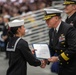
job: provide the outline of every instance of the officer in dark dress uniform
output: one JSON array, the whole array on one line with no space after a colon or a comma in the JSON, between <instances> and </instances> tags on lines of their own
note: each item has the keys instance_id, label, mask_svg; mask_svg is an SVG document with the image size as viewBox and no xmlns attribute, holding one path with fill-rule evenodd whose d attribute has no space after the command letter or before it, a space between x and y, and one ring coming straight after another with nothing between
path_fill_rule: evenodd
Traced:
<instances>
[{"instance_id":1,"label":"officer in dark dress uniform","mask_svg":"<svg viewBox=\"0 0 76 75\"><path fill-rule=\"evenodd\" d=\"M9 22L10 32L9 33L11 34L9 34L11 37L7 45L7 50L9 53L9 67L7 71L7 74L5 75L27 75L27 61L30 65L35 66L40 66L40 64L42 68L44 68L44 64L45 64L43 60L41 60L41 61L35 58L34 55L32 55L31 51L28 46L28 43L24 40L21 38L25 33L24 20L15 20L11 22Z\"/></svg>"},{"instance_id":2,"label":"officer in dark dress uniform","mask_svg":"<svg viewBox=\"0 0 76 75\"><path fill-rule=\"evenodd\" d=\"M75 27L76 29L76 0L66 0L66 2L65 0L63 4L65 5L65 12L68 16L65 21L67 23Z\"/></svg>"},{"instance_id":3,"label":"officer in dark dress uniform","mask_svg":"<svg viewBox=\"0 0 76 75\"><path fill-rule=\"evenodd\" d=\"M49 32L49 36L50 40L49 39L50 44L49 42L49 47L51 52L51 56L53 56L47 60L50 62L54 62L52 63L57 62L59 62L59 68L58 75L76 75L76 29L72 26L66 23L61 20L61 10L55 9L45 9L45 15L44 19L45 19L47 24L49 28L51 28ZM56 54L57 54L57 56L53 55Z\"/></svg>"}]
</instances>

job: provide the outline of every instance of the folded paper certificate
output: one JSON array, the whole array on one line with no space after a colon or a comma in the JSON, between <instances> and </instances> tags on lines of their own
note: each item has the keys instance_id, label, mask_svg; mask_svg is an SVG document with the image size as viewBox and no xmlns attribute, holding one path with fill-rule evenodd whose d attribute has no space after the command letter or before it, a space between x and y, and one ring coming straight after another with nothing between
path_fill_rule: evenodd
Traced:
<instances>
[{"instance_id":1,"label":"folded paper certificate","mask_svg":"<svg viewBox=\"0 0 76 75\"><path fill-rule=\"evenodd\" d=\"M46 59L50 58L50 52L47 44L33 44L34 49L36 49L35 53L37 58Z\"/></svg>"}]
</instances>

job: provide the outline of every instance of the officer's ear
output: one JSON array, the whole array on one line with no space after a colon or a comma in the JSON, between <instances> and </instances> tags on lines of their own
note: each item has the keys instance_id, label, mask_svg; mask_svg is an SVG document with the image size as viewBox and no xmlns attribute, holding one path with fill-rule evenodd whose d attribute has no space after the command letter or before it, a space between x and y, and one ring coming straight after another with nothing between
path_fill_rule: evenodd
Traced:
<instances>
[{"instance_id":1,"label":"officer's ear","mask_svg":"<svg viewBox=\"0 0 76 75\"><path fill-rule=\"evenodd\" d=\"M58 16L55 17L56 21L58 21Z\"/></svg>"},{"instance_id":2,"label":"officer's ear","mask_svg":"<svg viewBox=\"0 0 76 75\"><path fill-rule=\"evenodd\" d=\"M75 11L76 9L76 5L74 3L73 8Z\"/></svg>"},{"instance_id":3,"label":"officer's ear","mask_svg":"<svg viewBox=\"0 0 76 75\"><path fill-rule=\"evenodd\" d=\"M75 3L74 8L76 11L76 5Z\"/></svg>"}]
</instances>

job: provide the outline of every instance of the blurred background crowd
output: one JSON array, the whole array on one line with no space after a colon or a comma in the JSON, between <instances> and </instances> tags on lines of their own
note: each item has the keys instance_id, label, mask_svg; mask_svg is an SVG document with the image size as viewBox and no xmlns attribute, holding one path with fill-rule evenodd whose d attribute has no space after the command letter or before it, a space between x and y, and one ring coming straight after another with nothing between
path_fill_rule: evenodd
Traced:
<instances>
[{"instance_id":1,"label":"blurred background crowd","mask_svg":"<svg viewBox=\"0 0 76 75\"><path fill-rule=\"evenodd\" d=\"M4 0L0 0L0 25L4 25L3 22L7 24L7 23L11 17L13 17L25 14L26 13L31 11L35 11L43 8L51 6L52 2L52 0L47 0L49 1L45 0L6 0L8 1ZM1 28L0 30L1 32L2 27L0 27Z\"/></svg>"},{"instance_id":2,"label":"blurred background crowd","mask_svg":"<svg viewBox=\"0 0 76 75\"><path fill-rule=\"evenodd\" d=\"M31 11L35 11L46 7L50 7L51 6L53 1L56 1L54 0L0 0L0 25L5 25L3 23L3 21L6 25L7 23L11 17L13 17L25 14L26 13ZM61 0L55 0L58 1L63 1ZM2 28L0 27L1 28L0 30L0 32Z\"/></svg>"},{"instance_id":3,"label":"blurred background crowd","mask_svg":"<svg viewBox=\"0 0 76 75\"><path fill-rule=\"evenodd\" d=\"M47 0L49 1L45 0L13 0L9 2L8 1L6 2L0 2L0 15L4 17L6 15L8 15L8 17L12 17L20 15L24 13L26 13L30 11L34 11L47 7L51 6L52 0Z\"/></svg>"}]
</instances>

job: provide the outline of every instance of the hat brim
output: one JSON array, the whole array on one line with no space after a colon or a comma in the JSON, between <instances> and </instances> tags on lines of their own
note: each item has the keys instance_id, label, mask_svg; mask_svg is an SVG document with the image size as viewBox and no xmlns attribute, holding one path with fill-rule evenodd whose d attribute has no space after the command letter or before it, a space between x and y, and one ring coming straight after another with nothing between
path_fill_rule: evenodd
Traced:
<instances>
[{"instance_id":1,"label":"hat brim","mask_svg":"<svg viewBox=\"0 0 76 75\"><path fill-rule=\"evenodd\" d=\"M45 15L43 19L46 20L50 19L55 16L57 15L55 14L51 14L49 15Z\"/></svg>"},{"instance_id":2,"label":"hat brim","mask_svg":"<svg viewBox=\"0 0 76 75\"><path fill-rule=\"evenodd\" d=\"M66 1L62 4L65 5L76 4L75 2L70 1Z\"/></svg>"}]
</instances>

